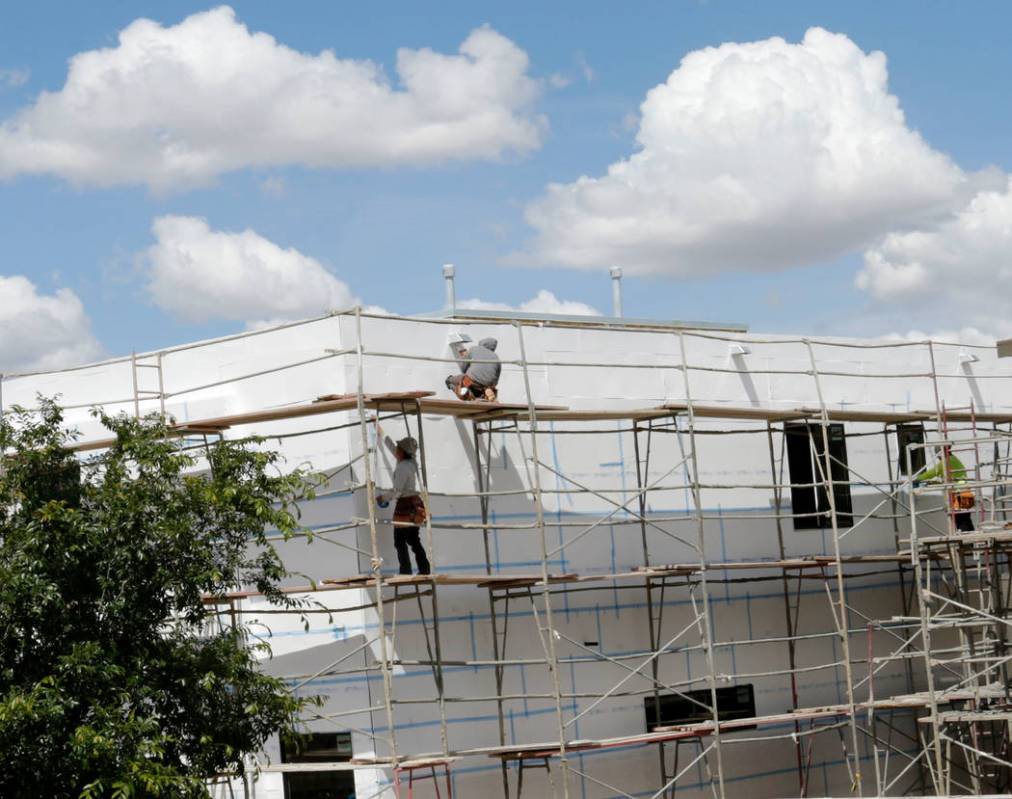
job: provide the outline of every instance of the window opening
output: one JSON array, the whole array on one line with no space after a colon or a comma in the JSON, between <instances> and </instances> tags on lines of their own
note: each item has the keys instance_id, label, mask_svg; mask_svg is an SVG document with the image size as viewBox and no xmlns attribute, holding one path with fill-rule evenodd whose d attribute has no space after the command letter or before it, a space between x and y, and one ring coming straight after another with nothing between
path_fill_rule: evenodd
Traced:
<instances>
[{"instance_id":1,"label":"window opening","mask_svg":"<svg viewBox=\"0 0 1012 799\"><path fill-rule=\"evenodd\" d=\"M350 733L338 732L334 733L312 733L300 736L294 741L282 740L281 763L306 764L339 763L350 761L353 755ZM354 771L348 770L338 771L286 772L284 776L284 799L355 799Z\"/></svg>"},{"instance_id":2,"label":"window opening","mask_svg":"<svg viewBox=\"0 0 1012 799\"><path fill-rule=\"evenodd\" d=\"M785 425L794 530L831 528L830 505L823 476L825 465L822 425L813 423L789 423ZM853 525L853 512L846 447L846 436L843 424L831 424L827 426L830 460L830 475L837 514L837 523L841 528Z\"/></svg>"},{"instance_id":3,"label":"window opening","mask_svg":"<svg viewBox=\"0 0 1012 799\"><path fill-rule=\"evenodd\" d=\"M657 727L704 722L712 719L710 689L689 690L681 694L663 694L658 697L648 696L643 699L648 733ZM716 688L717 718L722 721L750 718L756 715L754 689L752 683ZM740 728L753 730L754 726ZM660 704L658 717L658 699Z\"/></svg>"},{"instance_id":4,"label":"window opening","mask_svg":"<svg viewBox=\"0 0 1012 799\"><path fill-rule=\"evenodd\" d=\"M925 439L925 432L923 424L901 424L896 426L896 434L898 450L898 475L908 476L907 461L907 449L909 445L914 444L924 445ZM910 451L910 461L914 475L925 466L925 451L923 447L919 447Z\"/></svg>"}]
</instances>

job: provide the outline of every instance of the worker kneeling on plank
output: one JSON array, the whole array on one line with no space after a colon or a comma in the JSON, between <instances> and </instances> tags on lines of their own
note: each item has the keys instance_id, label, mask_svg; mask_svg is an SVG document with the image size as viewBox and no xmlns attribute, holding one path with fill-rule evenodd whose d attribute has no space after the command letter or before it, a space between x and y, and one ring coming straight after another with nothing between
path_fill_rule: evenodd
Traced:
<instances>
[{"instance_id":1,"label":"worker kneeling on plank","mask_svg":"<svg viewBox=\"0 0 1012 799\"><path fill-rule=\"evenodd\" d=\"M411 575L412 571L409 547L413 551L419 574L430 574L430 565L420 539L420 525L424 524L427 518L425 506L416 489L416 464L414 457L418 448L417 440L409 436L394 442L387 436L383 442L392 452L397 462L393 474L393 488L375 497L381 507L386 507L391 501L395 502L393 518L395 547L398 558L400 574Z\"/></svg>"},{"instance_id":2,"label":"worker kneeling on plank","mask_svg":"<svg viewBox=\"0 0 1012 799\"><path fill-rule=\"evenodd\" d=\"M482 400L495 403L498 395L498 383L501 371L501 364L496 352L497 340L493 338L485 338L469 349L461 343L456 350L461 373L446 377L446 385L462 401Z\"/></svg>"},{"instance_id":3,"label":"worker kneeling on plank","mask_svg":"<svg viewBox=\"0 0 1012 799\"><path fill-rule=\"evenodd\" d=\"M971 532L975 530L972 511L975 505L975 497L972 489L948 489L948 500L954 519L956 529L961 532ZM946 482L946 460L944 456L946 448L939 447L935 450L939 460L935 466L921 474L916 482ZM947 462L948 466L948 483L959 484L967 484L967 471L965 466L957 456L949 451Z\"/></svg>"}]
</instances>

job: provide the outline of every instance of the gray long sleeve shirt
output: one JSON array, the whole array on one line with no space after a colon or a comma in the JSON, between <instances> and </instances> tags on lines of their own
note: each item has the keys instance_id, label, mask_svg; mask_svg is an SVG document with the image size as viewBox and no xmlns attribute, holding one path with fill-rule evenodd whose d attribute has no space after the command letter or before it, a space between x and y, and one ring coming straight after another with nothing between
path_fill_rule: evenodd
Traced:
<instances>
[{"instance_id":1,"label":"gray long sleeve shirt","mask_svg":"<svg viewBox=\"0 0 1012 799\"><path fill-rule=\"evenodd\" d=\"M470 348L458 361L461 372L467 375L478 385L493 387L497 386L501 371L501 364L495 350L497 346L497 340L493 338L481 339L478 344Z\"/></svg>"},{"instance_id":2,"label":"gray long sleeve shirt","mask_svg":"<svg viewBox=\"0 0 1012 799\"><path fill-rule=\"evenodd\" d=\"M392 488L382 491L381 495L387 502L394 502L403 497L418 496L416 481L417 467L414 458L406 458L397 462L394 468L392 476ZM392 453L396 450L396 443L388 436L384 438L384 443Z\"/></svg>"}]
</instances>

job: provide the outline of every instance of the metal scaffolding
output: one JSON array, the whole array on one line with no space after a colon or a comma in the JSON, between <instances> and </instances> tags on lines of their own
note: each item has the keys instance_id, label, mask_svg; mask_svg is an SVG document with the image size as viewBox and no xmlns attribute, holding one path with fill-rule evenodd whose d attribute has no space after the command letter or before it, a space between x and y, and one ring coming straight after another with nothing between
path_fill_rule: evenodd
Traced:
<instances>
[{"instance_id":1,"label":"metal scaffolding","mask_svg":"<svg viewBox=\"0 0 1012 799\"><path fill-rule=\"evenodd\" d=\"M1007 522L1012 415L944 407L932 342L895 345L928 347L931 371L889 376L820 368L817 347L882 347L801 339L809 360L805 368L765 370L811 377L819 401L816 407L769 407L698 402L692 377L699 372L740 373L739 369L691 363L687 338L740 342L744 336L675 330L676 347L683 390L680 400L642 409L555 407L537 403L529 370L574 365L527 359L524 323L514 321L516 360L524 396L518 404L444 401L423 390L370 394L367 361L421 356L365 348L361 310L354 309L355 345L292 366L337 358L352 367L357 390L300 404L178 424L179 437L222 435L231 428L316 416L320 434L357 430L359 452L345 467L366 511L313 534L360 556L362 574L317 574L318 584L285 590L319 592L321 608L335 615L367 607L376 613L379 629L354 650L311 674L292 676L293 690L311 691L315 681L342 675L378 675L382 692L365 707L318 714L314 720L367 736L376 750L341 767L388 771L382 790L409 797L422 777L438 795L453 796L453 768L462 761L495 762L503 797L576 797L578 781L603 796L668 798L701 788L718 799L733 797L728 759L742 750L778 742L789 747L799 797L811 796L817 741L835 739L851 796L1008 793L1012 788L1010 644L1012 528ZM385 572L373 455L385 420L395 420L419 440L418 465L430 575L392 576ZM579 593L624 591L642 597L646 649L613 656L568 634L559 609ZM546 436L614 434L616 428L633 440L636 484L619 492L582 483L540 454ZM468 426L475 491L453 498L477 504L479 522L441 519L436 500L446 495L430 483L424 417L449 416ZM709 558L707 540L716 519L702 493L736 488L772 492L771 508L738 516L772 534L761 558L732 560ZM782 631L726 640L715 626L714 591L751 582L772 585L783 606ZM931 380L936 408L918 411L847 410L826 396L826 377ZM439 600L449 590L474 590L488 606L492 657L446 658ZM558 556L604 528L617 525L638 532L639 561L632 569L584 574L553 569ZM706 436L762 438L768 451L769 483L714 482L704 477ZM652 698L653 719L641 734L579 738L576 723L610 701L623 697ZM777 712L728 718L720 706L721 684L742 679L787 681L791 702ZM829 552L793 555L786 542L787 526L802 517L787 499L796 489L810 489L823 499L818 514ZM469 702L495 707L496 746L454 746L449 729L450 708ZM161 354L131 357L133 411L164 410L168 392ZM859 425L842 435L883 444L888 481L872 481L834 453L831 438L846 424ZM442 571L441 533L452 530L481 536L485 563L481 574ZM638 785L617 786L604 757L587 766L583 755L656 747L657 775L637 773ZM398 709L432 706L440 738L428 751L404 751L398 745ZM547 704L554 718L554 738L517 743L508 736L511 707L534 701ZM525 485L500 492L493 487L493 439L508 437L524 455ZM851 602L848 587L875 574L888 575L898 611L881 618ZM535 567L525 574L498 572L493 549L499 533L532 535ZM936 448L972 461L972 475L945 474L939 485L918 485L917 453ZM591 520L548 520L545 497L564 493L593 497L608 510ZM890 552L847 553L843 541L872 519L887 521L894 535ZM779 654L783 668L723 673L719 664L734 647ZM461 696L445 676L448 668L491 668L494 694ZM792 480L786 469L788 438L803 424L814 473L809 483ZM607 686L587 693L567 688L561 671L589 664L620 675ZM416 611L424 652L410 658L397 645L399 608ZM803 703L801 679L831 674L842 701L814 706ZM431 697L399 696L395 674L408 666L431 671ZM687 489L688 511L667 516L650 511L648 498L673 486ZM240 617L253 593L238 585L235 592L207 600L210 611ZM504 521L495 514L498 499L524 495L533 504L530 521ZM862 515L836 506L839 489L859 486L876 502ZM543 690L515 690L506 676L517 666L541 671ZM661 698L676 697L695 709L692 721L664 723ZM691 553L680 563L659 562L650 542L660 537ZM354 608L326 606L327 591L368 591L370 598ZM954 496L973 494L974 532L960 532ZM921 439L894 451L889 442L905 424L924 426ZM878 695L875 678L900 673L905 690ZM672 680L674 659L704 663L705 671ZM813 624L805 586L819 587L825 604ZM535 655L515 648L519 635L537 642ZM299 771L298 766L258 763L260 771ZM349 727L348 718L370 716L370 727ZM688 616L668 618L673 596ZM108 440L81 443L82 451L102 449ZM366 543L338 539L364 530ZM156 389L140 376L155 368ZM531 791L532 768L545 775ZM631 364L601 363L599 369L627 368ZM551 475L559 488L546 488L544 475Z\"/></svg>"}]
</instances>

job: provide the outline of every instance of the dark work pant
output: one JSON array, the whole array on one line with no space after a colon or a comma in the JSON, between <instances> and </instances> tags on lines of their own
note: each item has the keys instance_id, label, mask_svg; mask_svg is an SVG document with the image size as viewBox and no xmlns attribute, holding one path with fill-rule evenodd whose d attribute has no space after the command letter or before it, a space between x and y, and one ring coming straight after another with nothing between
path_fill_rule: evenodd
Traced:
<instances>
[{"instance_id":1,"label":"dark work pant","mask_svg":"<svg viewBox=\"0 0 1012 799\"><path fill-rule=\"evenodd\" d=\"M962 511L954 513L954 518L956 529L961 532L971 532L975 530L972 511Z\"/></svg>"},{"instance_id":2,"label":"dark work pant","mask_svg":"<svg viewBox=\"0 0 1012 799\"><path fill-rule=\"evenodd\" d=\"M424 549L421 543L418 527L394 527L395 545L398 558L400 574L412 575L412 567L409 552L409 546L414 553L419 574L430 574L430 566Z\"/></svg>"}]
</instances>

